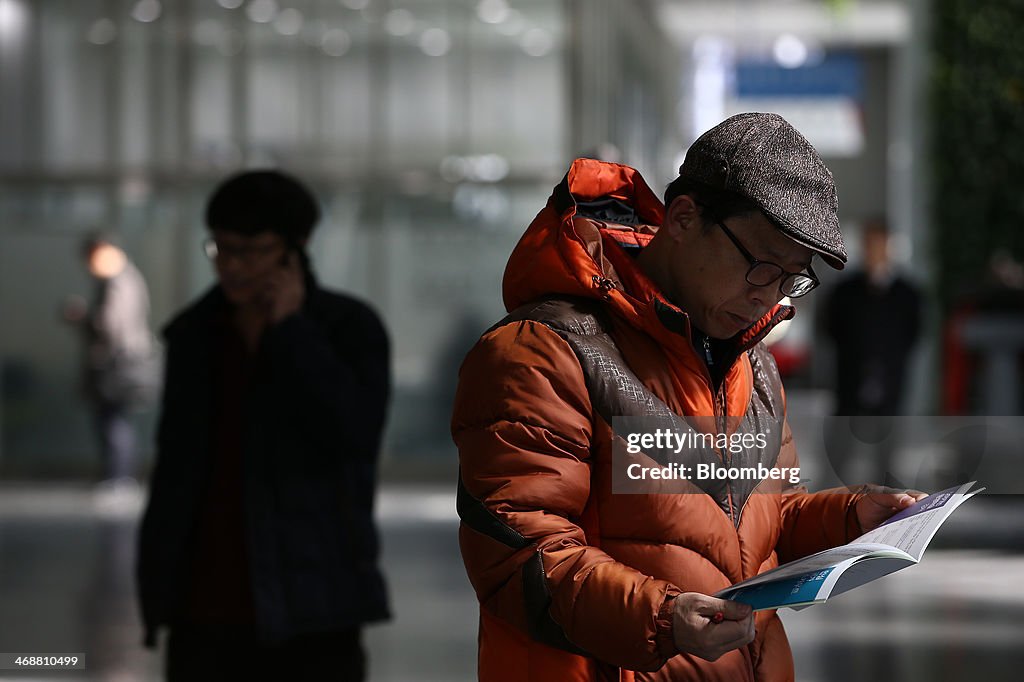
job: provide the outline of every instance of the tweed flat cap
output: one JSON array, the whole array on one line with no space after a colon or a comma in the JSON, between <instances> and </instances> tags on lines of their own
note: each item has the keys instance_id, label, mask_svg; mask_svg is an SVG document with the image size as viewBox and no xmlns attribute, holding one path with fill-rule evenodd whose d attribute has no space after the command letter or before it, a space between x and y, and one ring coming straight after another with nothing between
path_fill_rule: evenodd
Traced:
<instances>
[{"instance_id":1,"label":"tweed flat cap","mask_svg":"<svg viewBox=\"0 0 1024 682\"><path fill-rule=\"evenodd\" d=\"M787 236L819 253L831 267L842 270L847 258L837 216L838 200L832 175L812 145L780 115L768 113L744 113L731 117L704 133L691 145L679 170L680 175L716 188L735 192L756 202L762 210Z\"/></svg>"}]
</instances>

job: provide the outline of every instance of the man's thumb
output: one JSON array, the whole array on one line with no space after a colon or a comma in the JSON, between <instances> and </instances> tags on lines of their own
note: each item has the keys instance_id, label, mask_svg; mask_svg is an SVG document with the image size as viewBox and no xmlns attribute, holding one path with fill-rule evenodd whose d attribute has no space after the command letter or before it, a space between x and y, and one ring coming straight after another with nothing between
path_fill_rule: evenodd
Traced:
<instances>
[{"instance_id":1,"label":"man's thumb","mask_svg":"<svg viewBox=\"0 0 1024 682\"><path fill-rule=\"evenodd\" d=\"M750 605L740 602L728 600L722 600L722 612L726 620L741 620L747 618L752 612L752 608Z\"/></svg>"}]
</instances>

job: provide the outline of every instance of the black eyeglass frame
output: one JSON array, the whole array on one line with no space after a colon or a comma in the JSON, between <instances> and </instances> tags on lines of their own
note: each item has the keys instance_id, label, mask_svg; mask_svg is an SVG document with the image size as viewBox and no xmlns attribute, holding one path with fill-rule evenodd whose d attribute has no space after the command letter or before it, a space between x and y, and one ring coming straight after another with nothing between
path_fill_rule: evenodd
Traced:
<instances>
[{"instance_id":1,"label":"black eyeglass frame","mask_svg":"<svg viewBox=\"0 0 1024 682\"><path fill-rule=\"evenodd\" d=\"M770 285L781 277L779 289L782 294L791 298L799 298L809 293L820 286L820 281L809 263L806 269L808 273L798 272L789 272L776 263L758 260L745 248L739 240L726 226L722 220L714 220L715 224L721 229L746 259L750 265L745 276L746 281L753 286L761 287ZM751 278L755 270L763 266L767 266L778 273L764 281L755 281ZM811 286L802 292L795 283L805 281Z\"/></svg>"},{"instance_id":2,"label":"black eyeglass frame","mask_svg":"<svg viewBox=\"0 0 1024 682\"><path fill-rule=\"evenodd\" d=\"M245 262L256 260L282 247L278 244L271 245L249 246L241 247L237 248L233 247L226 248L218 244L215 237L210 236L204 239L202 243L202 248L204 253L210 261L214 261L221 257L231 257L238 258Z\"/></svg>"}]
</instances>

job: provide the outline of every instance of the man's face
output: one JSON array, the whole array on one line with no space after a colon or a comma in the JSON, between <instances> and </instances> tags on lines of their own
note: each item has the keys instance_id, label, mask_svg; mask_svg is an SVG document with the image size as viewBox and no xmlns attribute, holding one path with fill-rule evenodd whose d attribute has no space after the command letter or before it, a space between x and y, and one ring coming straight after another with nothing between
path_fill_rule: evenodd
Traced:
<instances>
[{"instance_id":1,"label":"man's face","mask_svg":"<svg viewBox=\"0 0 1024 682\"><path fill-rule=\"evenodd\" d=\"M710 220L705 220L689 195L675 199L667 215L664 229L668 228L673 241L665 294L689 314L694 325L713 338L729 338L753 324L784 297L780 289L781 278L763 286L752 285L745 278L752 264L722 229ZM790 273L804 272L810 264L812 251L785 236L761 212L724 219L726 227L755 259L777 264Z\"/></svg>"},{"instance_id":2,"label":"man's face","mask_svg":"<svg viewBox=\"0 0 1024 682\"><path fill-rule=\"evenodd\" d=\"M865 266L869 271L884 270L889 263L888 246L888 236L885 232L874 229L868 229L864 231L863 240L863 258Z\"/></svg>"},{"instance_id":3,"label":"man's face","mask_svg":"<svg viewBox=\"0 0 1024 682\"><path fill-rule=\"evenodd\" d=\"M125 254L119 247L106 243L101 243L90 251L87 257L87 269L92 276L101 280L106 280L116 276L123 270L127 259Z\"/></svg>"},{"instance_id":4,"label":"man's face","mask_svg":"<svg viewBox=\"0 0 1024 682\"><path fill-rule=\"evenodd\" d=\"M283 237L267 230L253 235L245 235L234 232L213 229L212 234L216 249L213 261L218 280L225 295L232 304L241 305L256 303L264 293L267 279L281 264L286 254L286 246Z\"/></svg>"}]
</instances>

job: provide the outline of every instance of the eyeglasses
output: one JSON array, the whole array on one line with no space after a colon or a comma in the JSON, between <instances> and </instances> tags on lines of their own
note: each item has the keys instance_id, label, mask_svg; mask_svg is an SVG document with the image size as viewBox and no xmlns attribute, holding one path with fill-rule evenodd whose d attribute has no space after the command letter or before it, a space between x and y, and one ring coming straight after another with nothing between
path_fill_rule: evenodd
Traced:
<instances>
[{"instance_id":1,"label":"eyeglasses","mask_svg":"<svg viewBox=\"0 0 1024 682\"><path fill-rule=\"evenodd\" d=\"M812 268L808 265L806 274L788 272L776 263L761 261L757 259L742 245L738 239L725 225L722 221L716 221L715 225L719 226L746 259L750 265L746 275L746 281L753 286L761 287L769 285L782 277L779 287L782 294L791 298L797 298L805 295L817 287L820 283Z\"/></svg>"},{"instance_id":2,"label":"eyeglasses","mask_svg":"<svg viewBox=\"0 0 1024 682\"><path fill-rule=\"evenodd\" d=\"M215 260L219 258L236 258L244 262L255 262L281 248L281 244L272 244L255 246L251 245L243 246L231 246L217 242L215 238L211 237L203 240L203 251L210 260Z\"/></svg>"}]
</instances>

